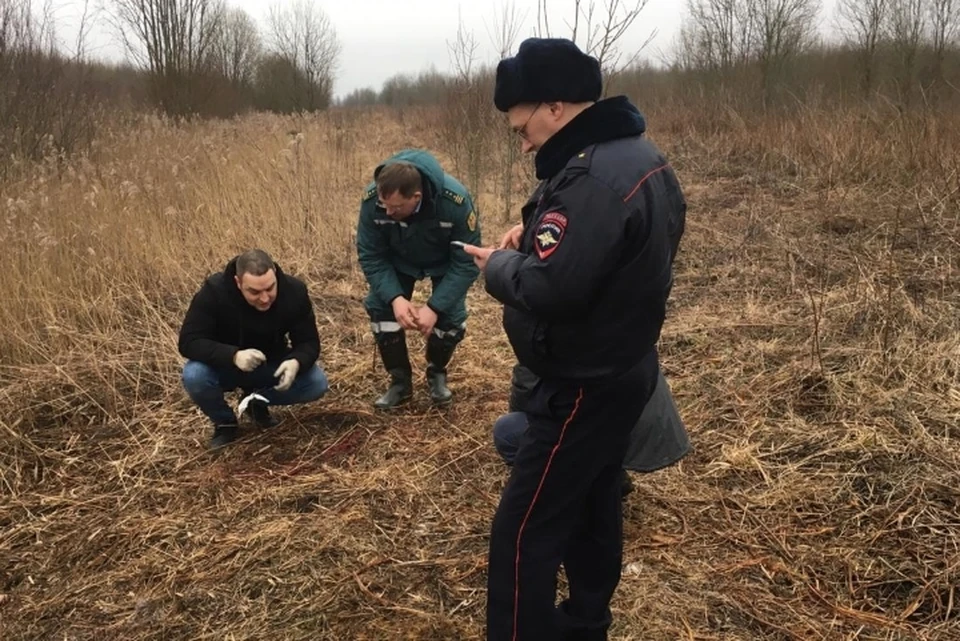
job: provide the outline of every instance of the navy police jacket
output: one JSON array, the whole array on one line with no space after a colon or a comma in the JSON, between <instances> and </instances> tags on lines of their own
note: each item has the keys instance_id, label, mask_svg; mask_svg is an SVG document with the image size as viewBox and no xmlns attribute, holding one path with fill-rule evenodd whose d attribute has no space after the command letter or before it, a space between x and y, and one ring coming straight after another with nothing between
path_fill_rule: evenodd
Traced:
<instances>
[{"instance_id":1,"label":"navy police jacket","mask_svg":"<svg viewBox=\"0 0 960 641\"><path fill-rule=\"evenodd\" d=\"M503 324L519 362L540 377L588 381L617 376L635 366L656 347L665 316L666 303L672 284L672 261L684 228L686 203L674 171L655 145L644 137L645 123L641 113L622 95L595 103L554 134L536 154L536 170L541 182L522 210L524 233L519 251L502 250L492 253L485 272L487 292L504 304Z\"/></svg>"}]
</instances>

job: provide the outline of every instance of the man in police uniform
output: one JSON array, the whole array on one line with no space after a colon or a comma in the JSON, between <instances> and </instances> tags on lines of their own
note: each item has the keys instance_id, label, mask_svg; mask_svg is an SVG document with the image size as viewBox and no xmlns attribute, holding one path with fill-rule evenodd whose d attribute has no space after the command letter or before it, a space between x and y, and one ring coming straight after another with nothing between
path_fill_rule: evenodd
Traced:
<instances>
[{"instance_id":1,"label":"man in police uniform","mask_svg":"<svg viewBox=\"0 0 960 641\"><path fill-rule=\"evenodd\" d=\"M426 337L426 377L432 402L441 406L451 403L452 395L446 384L446 369L457 344L464 338L466 315L465 294L480 272L469 256L450 241L479 245L481 236L477 211L465 187L443 170L435 158L426 151L409 149L395 154L375 169L373 182L366 190L361 204L357 236L358 261L371 289L364 302L383 363L391 378L390 387L374 403L378 409L391 409L412 397L412 374L404 330L418 331ZM415 282L426 277L432 278L432 294L424 306L411 304Z\"/></svg>"},{"instance_id":2,"label":"man in police uniform","mask_svg":"<svg viewBox=\"0 0 960 641\"><path fill-rule=\"evenodd\" d=\"M660 367L656 349L672 279L671 227L682 224L686 206L676 176L661 153L644 137L645 123L640 111L623 96L600 100L602 81L598 62L568 40L531 38L522 43L517 54L498 64L494 101L521 139L523 152L536 152L535 171L541 182L522 210L522 223L507 233L499 249L464 247L485 273L487 292L504 304L504 328L520 363L541 378L525 407L528 423L492 525L488 571L487 641L605 640L611 621L610 601L620 578L622 550L621 467L629 436L655 389ZM569 598L555 607L557 573L562 562L569 582Z\"/></svg>"}]
</instances>

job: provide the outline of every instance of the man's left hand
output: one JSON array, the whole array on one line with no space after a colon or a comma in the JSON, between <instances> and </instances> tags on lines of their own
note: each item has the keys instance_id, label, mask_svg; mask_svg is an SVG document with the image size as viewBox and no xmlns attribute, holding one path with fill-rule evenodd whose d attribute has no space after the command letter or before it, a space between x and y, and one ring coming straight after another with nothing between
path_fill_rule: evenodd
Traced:
<instances>
[{"instance_id":1,"label":"man's left hand","mask_svg":"<svg viewBox=\"0 0 960 641\"><path fill-rule=\"evenodd\" d=\"M465 244L462 249L468 254L474 258L474 261L481 271L485 271L490 255L496 250L492 248L484 248L473 245Z\"/></svg>"},{"instance_id":2,"label":"man's left hand","mask_svg":"<svg viewBox=\"0 0 960 641\"><path fill-rule=\"evenodd\" d=\"M289 359L282 362L274 373L274 378L279 378L279 383L273 388L278 391L285 391L290 388L300 368L299 362L295 359Z\"/></svg>"},{"instance_id":3,"label":"man's left hand","mask_svg":"<svg viewBox=\"0 0 960 641\"><path fill-rule=\"evenodd\" d=\"M418 321L418 328L425 337L428 337L435 327L438 317L436 313L427 305L417 309Z\"/></svg>"}]
</instances>

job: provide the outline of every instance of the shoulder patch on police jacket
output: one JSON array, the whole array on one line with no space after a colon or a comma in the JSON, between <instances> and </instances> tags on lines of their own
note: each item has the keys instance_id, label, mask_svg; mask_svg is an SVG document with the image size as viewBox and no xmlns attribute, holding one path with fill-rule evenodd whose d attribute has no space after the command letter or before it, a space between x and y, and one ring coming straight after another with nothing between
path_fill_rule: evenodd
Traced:
<instances>
[{"instance_id":1,"label":"shoulder patch on police jacket","mask_svg":"<svg viewBox=\"0 0 960 641\"><path fill-rule=\"evenodd\" d=\"M462 205L465 199L464 196L450 189L445 188L443 192L444 197L448 198L458 205Z\"/></svg>"},{"instance_id":2,"label":"shoulder patch on police jacket","mask_svg":"<svg viewBox=\"0 0 960 641\"><path fill-rule=\"evenodd\" d=\"M560 212L554 211L546 214L541 220L534 235L534 243L537 254L540 259L544 260L552 254L559 246L564 236L568 220L566 216Z\"/></svg>"},{"instance_id":3,"label":"shoulder patch on police jacket","mask_svg":"<svg viewBox=\"0 0 960 641\"><path fill-rule=\"evenodd\" d=\"M370 188L364 192L362 200L365 202L376 196L377 191L375 186Z\"/></svg>"}]
</instances>

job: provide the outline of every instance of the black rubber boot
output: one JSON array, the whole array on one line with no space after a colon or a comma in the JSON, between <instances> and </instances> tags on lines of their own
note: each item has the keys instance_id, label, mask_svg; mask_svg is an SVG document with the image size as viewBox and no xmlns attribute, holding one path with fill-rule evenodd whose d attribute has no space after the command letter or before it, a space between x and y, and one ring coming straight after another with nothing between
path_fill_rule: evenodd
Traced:
<instances>
[{"instance_id":1,"label":"black rubber boot","mask_svg":"<svg viewBox=\"0 0 960 641\"><path fill-rule=\"evenodd\" d=\"M455 349L459 341L451 338L440 338L433 333L428 337L426 352L427 363L426 376L431 399L436 405L443 406L452 403L452 393L446 385L446 367L451 359Z\"/></svg>"},{"instance_id":2,"label":"black rubber boot","mask_svg":"<svg viewBox=\"0 0 960 641\"><path fill-rule=\"evenodd\" d=\"M378 409L385 410L394 408L412 398L412 372L405 340L405 333L401 331L380 333L375 336L379 352L384 365L391 378L391 383L387 391L374 402L374 406Z\"/></svg>"}]
</instances>

